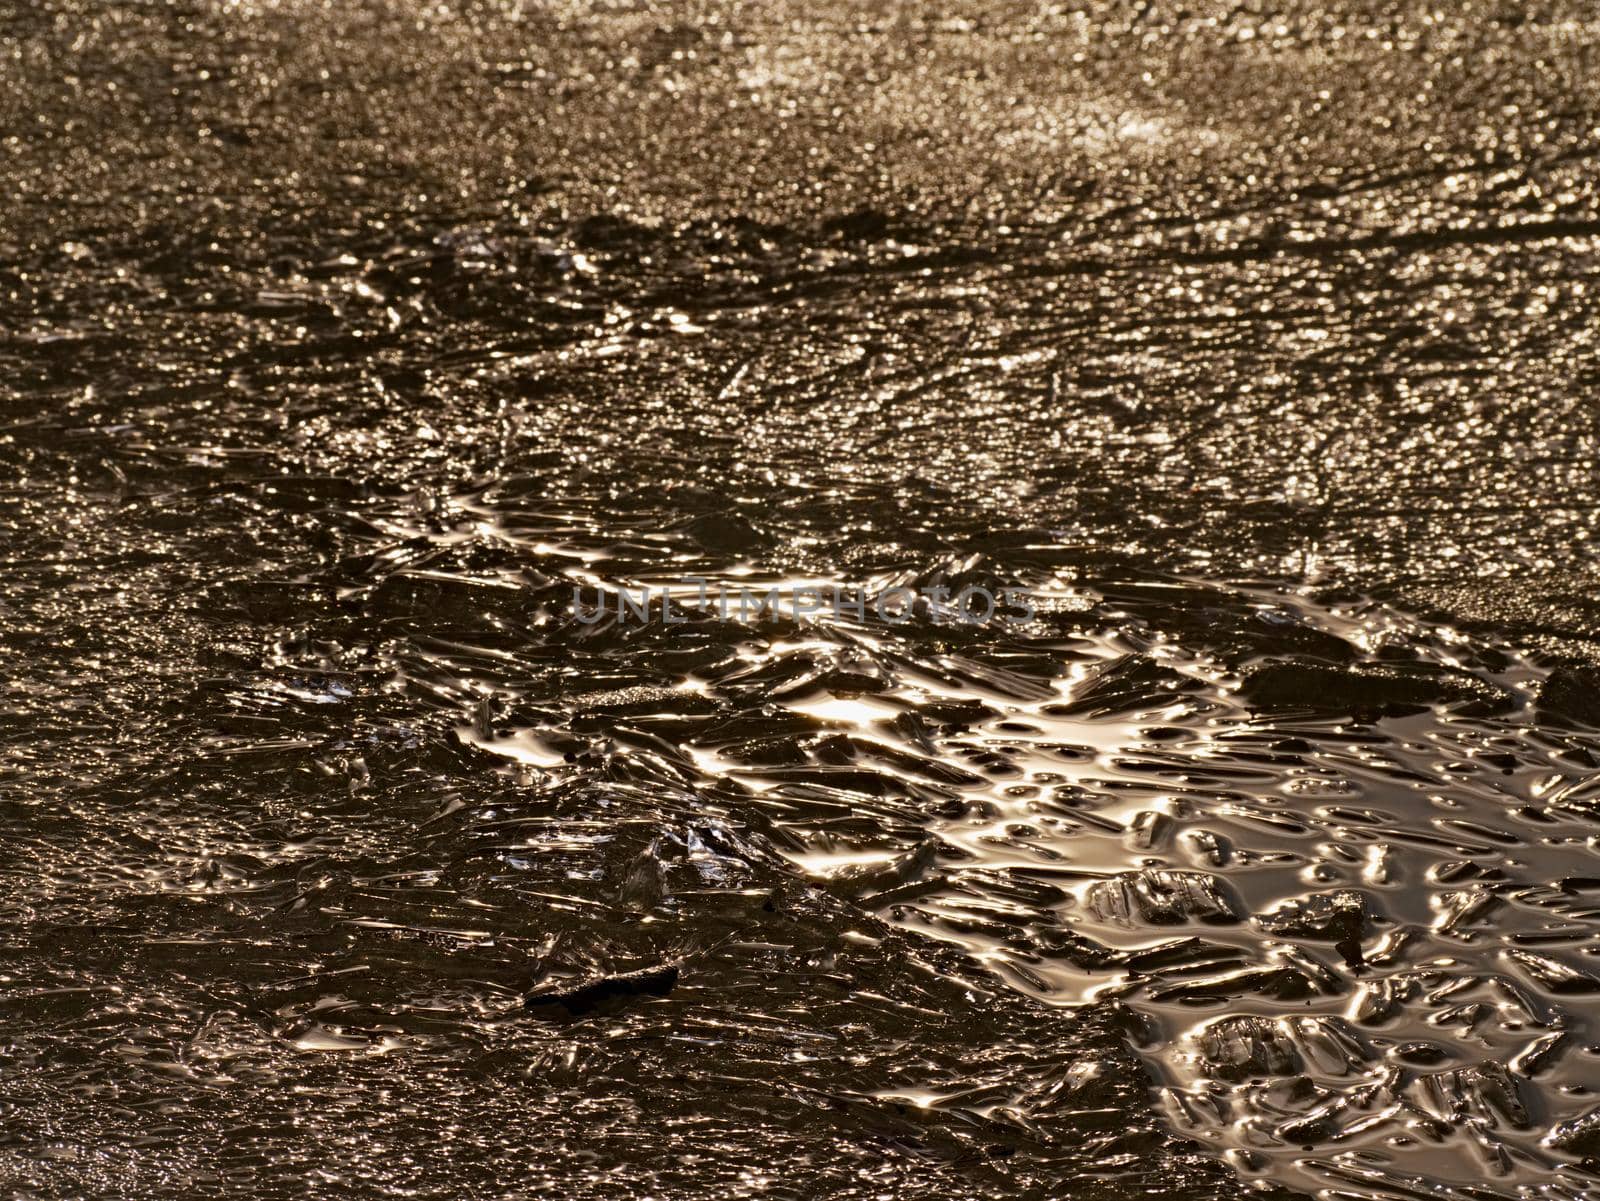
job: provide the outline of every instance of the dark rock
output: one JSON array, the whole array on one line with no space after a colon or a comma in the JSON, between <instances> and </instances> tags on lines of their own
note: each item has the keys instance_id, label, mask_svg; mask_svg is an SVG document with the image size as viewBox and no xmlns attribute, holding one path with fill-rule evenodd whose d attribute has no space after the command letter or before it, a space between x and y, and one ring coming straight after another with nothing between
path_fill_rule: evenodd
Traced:
<instances>
[{"instance_id":1,"label":"dark rock","mask_svg":"<svg viewBox=\"0 0 1600 1201\"><path fill-rule=\"evenodd\" d=\"M826 888L839 895L862 898L937 875L936 865L940 846L938 839L925 838L908 851L887 860L843 867L827 877Z\"/></svg>"},{"instance_id":2,"label":"dark rock","mask_svg":"<svg viewBox=\"0 0 1600 1201\"><path fill-rule=\"evenodd\" d=\"M659 846L653 842L640 852L631 863L620 886L617 903L620 907L641 911L647 911L662 903L667 894L664 870L659 857Z\"/></svg>"},{"instance_id":3,"label":"dark rock","mask_svg":"<svg viewBox=\"0 0 1600 1201\"><path fill-rule=\"evenodd\" d=\"M1441 915L1434 927L1437 932L1444 934L1455 934L1492 912L1502 903L1497 895L1483 886L1476 886L1468 889L1457 890L1441 894L1439 901Z\"/></svg>"},{"instance_id":4,"label":"dark rock","mask_svg":"<svg viewBox=\"0 0 1600 1201\"><path fill-rule=\"evenodd\" d=\"M1155 869L1144 869L1097 882L1087 891L1086 902L1091 912L1102 920L1156 924L1176 924L1194 920L1217 924L1238 922L1243 916L1242 907L1226 884L1217 877L1201 872Z\"/></svg>"},{"instance_id":5,"label":"dark rock","mask_svg":"<svg viewBox=\"0 0 1600 1201\"><path fill-rule=\"evenodd\" d=\"M1542 683L1536 698L1536 705L1543 716L1554 716L1573 722L1600 727L1600 669L1589 667L1565 667L1556 669Z\"/></svg>"},{"instance_id":6,"label":"dark rock","mask_svg":"<svg viewBox=\"0 0 1600 1201\"><path fill-rule=\"evenodd\" d=\"M1172 971L1190 971L1242 965L1241 953L1237 948L1213 944L1191 936L1120 954L1120 962L1129 969L1148 974L1160 974Z\"/></svg>"},{"instance_id":7,"label":"dark rock","mask_svg":"<svg viewBox=\"0 0 1600 1201\"><path fill-rule=\"evenodd\" d=\"M1554 1127L1544 1141L1549 1147L1584 1158L1600 1157L1600 1105Z\"/></svg>"},{"instance_id":8,"label":"dark rock","mask_svg":"<svg viewBox=\"0 0 1600 1201\"><path fill-rule=\"evenodd\" d=\"M1198 1002L1210 1000L1233 1000L1244 994L1255 994L1282 1001L1297 1001L1320 995L1327 995L1332 991L1297 965L1249 967L1213 976L1187 979L1153 990L1150 995L1155 1002Z\"/></svg>"},{"instance_id":9,"label":"dark rock","mask_svg":"<svg viewBox=\"0 0 1600 1201\"><path fill-rule=\"evenodd\" d=\"M1256 916L1255 923L1268 933L1281 937L1300 938L1331 942L1352 969L1364 967L1362 945L1371 915L1366 895L1357 890L1345 889L1288 900L1272 911Z\"/></svg>"},{"instance_id":10,"label":"dark rock","mask_svg":"<svg viewBox=\"0 0 1600 1201\"><path fill-rule=\"evenodd\" d=\"M1535 984L1547 992L1558 995L1591 995L1600 992L1600 979L1586 972L1547 955L1521 950L1508 950L1506 956L1522 967Z\"/></svg>"},{"instance_id":11,"label":"dark rock","mask_svg":"<svg viewBox=\"0 0 1600 1201\"><path fill-rule=\"evenodd\" d=\"M718 513L702 515L691 520L682 529L706 550L716 553L737 554L761 549L769 544L769 538L748 521L738 515Z\"/></svg>"},{"instance_id":12,"label":"dark rock","mask_svg":"<svg viewBox=\"0 0 1600 1201\"><path fill-rule=\"evenodd\" d=\"M1469 673L1438 668L1422 663L1399 663L1339 665L1311 659L1295 658L1267 662L1246 674L1240 693L1257 709L1287 708L1380 715L1399 715L1418 712L1440 703L1470 703L1470 711L1481 715L1511 709L1515 700L1509 693Z\"/></svg>"},{"instance_id":13,"label":"dark rock","mask_svg":"<svg viewBox=\"0 0 1600 1201\"><path fill-rule=\"evenodd\" d=\"M1215 1079L1236 1082L1256 1077L1285 1076L1301 1072L1302 1058L1292 1039L1281 1024L1271 1019L1252 1016L1230 1016L1208 1023L1195 1035L1195 1044L1203 1074Z\"/></svg>"},{"instance_id":14,"label":"dark rock","mask_svg":"<svg viewBox=\"0 0 1600 1201\"><path fill-rule=\"evenodd\" d=\"M607 975L577 983L570 983L537 990L524 997L524 1007L537 1016L551 1018L582 1016L633 999L647 997L665 997L675 987L679 977L679 966L675 963L619 974Z\"/></svg>"},{"instance_id":15,"label":"dark rock","mask_svg":"<svg viewBox=\"0 0 1600 1201\"><path fill-rule=\"evenodd\" d=\"M1317 1015L1290 1016L1282 1022L1312 1069L1328 1075L1343 1076L1366 1069L1373 1057L1370 1048L1350 1023L1342 1017Z\"/></svg>"},{"instance_id":16,"label":"dark rock","mask_svg":"<svg viewBox=\"0 0 1600 1201\"><path fill-rule=\"evenodd\" d=\"M1043 712L1055 716L1104 716L1140 708L1170 704L1176 694L1194 691L1201 686L1199 681L1160 666L1146 656L1130 654L1111 661L1092 671L1073 691L1073 698L1066 703L1047 706Z\"/></svg>"},{"instance_id":17,"label":"dark rock","mask_svg":"<svg viewBox=\"0 0 1600 1201\"><path fill-rule=\"evenodd\" d=\"M1123 964L1122 956L1112 948L1093 939L1073 931L1061 929L1043 929L1031 938L1031 949L1042 958L1063 960L1082 970L1094 971Z\"/></svg>"},{"instance_id":18,"label":"dark rock","mask_svg":"<svg viewBox=\"0 0 1600 1201\"><path fill-rule=\"evenodd\" d=\"M1408 1042L1395 1046L1390 1053L1395 1059L1408 1064L1423 1066L1435 1066L1451 1059L1450 1051L1436 1044L1424 1042Z\"/></svg>"},{"instance_id":19,"label":"dark rock","mask_svg":"<svg viewBox=\"0 0 1600 1201\"><path fill-rule=\"evenodd\" d=\"M1501 1118L1515 1128L1524 1129L1530 1125L1530 1115L1521 1098L1516 1081L1500 1063L1485 1060L1470 1066L1427 1074L1418 1078L1412 1087L1423 1109L1438 1119L1454 1122L1477 1119L1496 1126Z\"/></svg>"},{"instance_id":20,"label":"dark rock","mask_svg":"<svg viewBox=\"0 0 1600 1201\"><path fill-rule=\"evenodd\" d=\"M1261 608L1253 597L1222 588L1188 582L1165 581L1146 583L1123 579L1095 584L1102 597L1097 609L1106 621L1119 622L1119 613L1132 613L1142 622L1185 646L1201 647L1230 664L1265 654L1293 653L1338 662L1355 660L1361 652L1346 640L1309 625L1291 608Z\"/></svg>"},{"instance_id":21,"label":"dark rock","mask_svg":"<svg viewBox=\"0 0 1600 1201\"><path fill-rule=\"evenodd\" d=\"M1591 822L1600 822L1600 777L1589 777L1563 786L1550 794L1546 802L1546 808L1554 814L1568 818L1574 817Z\"/></svg>"}]
</instances>

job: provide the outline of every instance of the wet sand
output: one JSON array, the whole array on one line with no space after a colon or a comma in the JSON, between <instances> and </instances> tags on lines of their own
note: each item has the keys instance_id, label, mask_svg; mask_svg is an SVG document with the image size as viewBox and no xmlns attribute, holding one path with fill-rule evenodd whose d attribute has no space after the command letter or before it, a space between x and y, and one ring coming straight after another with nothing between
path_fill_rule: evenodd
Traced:
<instances>
[{"instance_id":1,"label":"wet sand","mask_svg":"<svg viewBox=\"0 0 1600 1201\"><path fill-rule=\"evenodd\" d=\"M1220 1197L1256 1189L1333 1198L1583 1198L1594 1195L1599 732L1596 601L1595 20L1582 6L971 4L908 16L887 5L282 3L28 6L0 18L0 102L8 202L0 224L0 649L6 669L0 835L1 1184L21 1197L323 1196ZM667 586L693 576L736 585L1026 588L1037 608L1026 623L763 618L585 624L574 586Z\"/></svg>"}]
</instances>

